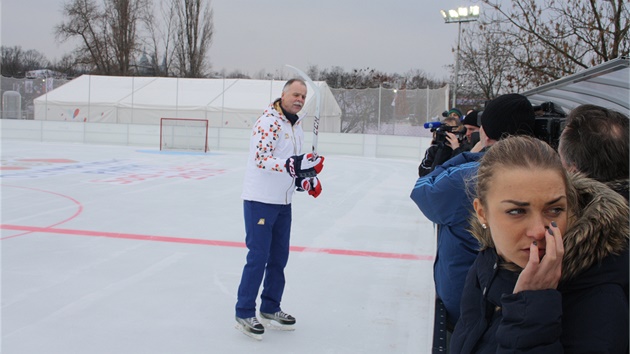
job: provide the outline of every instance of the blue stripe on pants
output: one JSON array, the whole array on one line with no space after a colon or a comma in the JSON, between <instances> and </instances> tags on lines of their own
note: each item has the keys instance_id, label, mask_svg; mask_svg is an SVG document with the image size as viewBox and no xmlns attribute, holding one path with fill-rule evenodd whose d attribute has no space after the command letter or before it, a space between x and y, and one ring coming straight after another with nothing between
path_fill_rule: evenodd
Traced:
<instances>
[{"instance_id":1,"label":"blue stripe on pants","mask_svg":"<svg viewBox=\"0 0 630 354\"><path fill-rule=\"evenodd\" d=\"M260 312L273 313L280 310L280 304L285 285L284 269L288 261L290 240L290 234L292 215L290 204L286 205L267 204L253 201L244 201L244 215L246 235L246 245L248 249L247 262L243 270L241 281L238 290L238 299L236 305L236 317L245 318L256 316L256 299L264 276L264 284L261 299Z\"/></svg>"}]
</instances>

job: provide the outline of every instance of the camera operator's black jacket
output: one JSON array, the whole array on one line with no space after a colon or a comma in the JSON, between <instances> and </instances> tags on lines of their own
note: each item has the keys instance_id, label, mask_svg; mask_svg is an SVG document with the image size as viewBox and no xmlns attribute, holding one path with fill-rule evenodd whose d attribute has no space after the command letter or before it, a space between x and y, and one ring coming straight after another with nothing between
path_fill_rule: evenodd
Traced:
<instances>
[{"instance_id":1,"label":"camera operator's black jacket","mask_svg":"<svg viewBox=\"0 0 630 354\"><path fill-rule=\"evenodd\" d=\"M425 155L418 168L419 177L422 177L430 173L434 168L434 164L435 156L437 152L440 147L440 145L433 140L430 147L425 151Z\"/></svg>"},{"instance_id":2,"label":"camera operator's black jacket","mask_svg":"<svg viewBox=\"0 0 630 354\"><path fill-rule=\"evenodd\" d=\"M464 141L462 141L459 147L454 150L449 146L444 143L436 143L434 139L431 146L426 150L425 155L418 169L419 177L423 177L433 171L436 167L441 165L453 157L463 152L471 150L473 146Z\"/></svg>"}]
</instances>

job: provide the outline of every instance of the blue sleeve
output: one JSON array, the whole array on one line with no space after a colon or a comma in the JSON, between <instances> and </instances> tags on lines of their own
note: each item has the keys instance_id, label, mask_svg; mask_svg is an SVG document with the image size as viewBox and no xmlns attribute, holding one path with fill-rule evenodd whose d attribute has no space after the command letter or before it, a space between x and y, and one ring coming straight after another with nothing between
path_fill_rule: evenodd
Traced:
<instances>
[{"instance_id":1,"label":"blue sleeve","mask_svg":"<svg viewBox=\"0 0 630 354\"><path fill-rule=\"evenodd\" d=\"M418 179L411 193L411 198L429 220L436 224L449 225L459 224L468 218L472 205L467 191L466 184L469 179L476 174L478 163L476 160L472 161L465 156L469 154L459 154L442 165L438 166L429 174Z\"/></svg>"}]
</instances>

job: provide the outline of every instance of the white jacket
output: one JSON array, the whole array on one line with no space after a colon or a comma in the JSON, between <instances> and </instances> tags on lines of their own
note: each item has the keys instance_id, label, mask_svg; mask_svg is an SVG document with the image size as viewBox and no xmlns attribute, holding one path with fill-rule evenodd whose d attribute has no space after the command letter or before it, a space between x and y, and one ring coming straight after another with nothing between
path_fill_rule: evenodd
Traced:
<instances>
[{"instance_id":1,"label":"white jacket","mask_svg":"<svg viewBox=\"0 0 630 354\"><path fill-rule=\"evenodd\" d=\"M295 190L295 180L286 172L285 163L288 158L295 155L300 155L304 137L304 133L301 125L302 117L292 126L290 122L281 112L279 98L267 108L253 126L242 195L243 200L254 201L271 204L290 204Z\"/></svg>"}]
</instances>

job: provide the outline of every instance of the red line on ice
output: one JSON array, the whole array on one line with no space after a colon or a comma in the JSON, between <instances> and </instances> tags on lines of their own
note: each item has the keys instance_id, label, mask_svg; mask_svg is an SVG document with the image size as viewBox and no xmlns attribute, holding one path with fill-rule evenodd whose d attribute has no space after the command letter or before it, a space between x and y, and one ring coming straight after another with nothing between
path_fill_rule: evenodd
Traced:
<instances>
[{"instance_id":1,"label":"red line on ice","mask_svg":"<svg viewBox=\"0 0 630 354\"><path fill-rule=\"evenodd\" d=\"M246 248L245 243L241 242L186 238L148 235L95 231L67 229L48 227L40 227L0 224L0 228L5 230L24 231L30 233L51 233L68 235L102 237L122 239L128 239L150 241L178 243L216 246ZM302 252L325 253L335 255L357 256L379 258L431 261L435 258L431 255L420 255L400 253L396 253L365 251L324 248L316 248L296 246L291 246L291 251L296 252Z\"/></svg>"},{"instance_id":2,"label":"red line on ice","mask_svg":"<svg viewBox=\"0 0 630 354\"><path fill-rule=\"evenodd\" d=\"M83 209L83 205L77 200L69 196L62 194L50 191L40 189L36 188L17 186L11 185L4 185L3 183L2 187L8 187L24 189L39 192L50 194L61 197L70 201L78 207L74 214L67 218L51 225L46 227L49 228L65 223L75 218L82 213ZM1 240L18 237L29 233L33 231L28 231L23 233L5 237L0 239Z\"/></svg>"}]
</instances>

